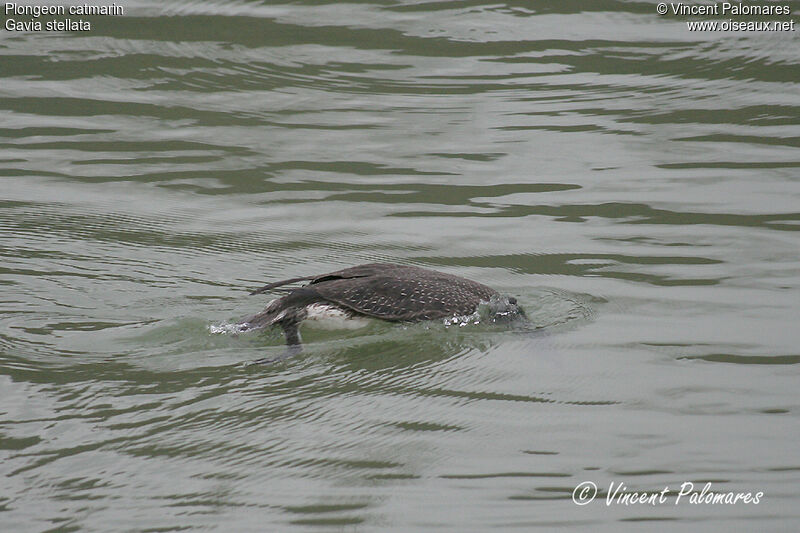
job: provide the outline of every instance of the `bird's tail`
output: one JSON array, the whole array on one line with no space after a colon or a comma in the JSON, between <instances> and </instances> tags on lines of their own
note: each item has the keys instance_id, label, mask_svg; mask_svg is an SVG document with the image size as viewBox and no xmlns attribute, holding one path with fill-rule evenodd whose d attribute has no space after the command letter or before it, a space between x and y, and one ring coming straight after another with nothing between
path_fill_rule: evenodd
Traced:
<instances>
[{"instance_id":1,"label":"bird's tail","mask_svg":"<svg viewBox=\"0 0 800 533\"><path fill-rule=\"evenodd\" d=\"M250 330L259 329L275 325L280 326L284 333L287 345L292 346L301 344L301 340L299 332L299 324L305 317L300 315L306 310L293 307L286 308L282 299L277 299L270 303L264 311L250 317L243 322L243 330Z\"/></svg>"},{"instance_id":2,"label":"bird's tail","mask_svg":"<svg viewBox=\"0 0 800 533\"><path fill-rule=\"evenodd\" d=\"M303 288L295 290L291 293L269 303L265 310L245 320L244 327L249 330L262 328L275 325L280 326L285 334L287 345L299 345L301 341L298 326L307 317L306 305L318 300L319 296L315 291Z\"/></svg>"},{"instance_id":3,"label":"bird's tail","mask_svg":"<svg viewBox=\"0 0 800 533\"><path fill-rule=\"evenodd\" d=\"M259 329L273 325L282 318L281 314L285 314L285 309L281 297L270 302L263 311L244 320L243 323L247 329Z\"/></svg>"}]
</instances>

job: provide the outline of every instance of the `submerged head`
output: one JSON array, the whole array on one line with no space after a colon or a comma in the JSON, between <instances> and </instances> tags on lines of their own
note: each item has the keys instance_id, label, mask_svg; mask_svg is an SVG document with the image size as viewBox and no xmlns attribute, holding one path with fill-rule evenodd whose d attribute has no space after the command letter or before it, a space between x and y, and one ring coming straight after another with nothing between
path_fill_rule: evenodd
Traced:
<instances>
[{"instance_id":1,"label":"submerged head","mask_svg":"<svg viewBox=\"0 0 800 533\"><path fill-rule=\"evenodd\" d=\"M516 298L510 296L500 295L495 295L491 297L486 305L489 317L492 322L499 323L507 323L522 319L527 319L525 312L519 305Z\"/></svg>"}]
</instances>

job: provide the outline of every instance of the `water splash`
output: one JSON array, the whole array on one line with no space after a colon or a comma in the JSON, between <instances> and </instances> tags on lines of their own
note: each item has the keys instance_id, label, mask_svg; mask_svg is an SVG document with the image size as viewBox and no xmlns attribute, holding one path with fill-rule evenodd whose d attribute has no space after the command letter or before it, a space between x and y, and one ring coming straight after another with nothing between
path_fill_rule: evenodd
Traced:
<instances>
[{"instance_id":1,"label":"water splash","mask_svg":"<svg viewBox=\"0 0 800 533\"><path fill-rule=\"evenodd\" d=\"M452 326L456 326L463 327L469 325L478 325L481 321L481 314L477 311L469 315L456 315L452 317L443 318L443 322L446 327Z\"/></svg>"},{"instance_id":2,"label":"water splash","mask_svg":"<svg viewBox=\"0 0 800 533\"><path fill-rule=\"evenodd\" d=\"M474 313L467 315L457 315L445 318L442 323L446 326L458 325L460 328L468 325L477 325L483 322L491 324L498 323L507 323L520 318L525 319L526 315L524 311L518 304L516 298L505 296L498 295L490 297L490 300L481 302Z\"/></svg>"},{"instance_id":3,"label":"water splash","mask_svg":"<svg viewBox=\"0 0 800 533\"><path fill-rule=\"evenodd\" d=\"M223 323L218 325L212 324L207 326L208 331L213 334L226 335L235 335L247 332L253 329L246 323Z\"/></svg>"}]
</instances>

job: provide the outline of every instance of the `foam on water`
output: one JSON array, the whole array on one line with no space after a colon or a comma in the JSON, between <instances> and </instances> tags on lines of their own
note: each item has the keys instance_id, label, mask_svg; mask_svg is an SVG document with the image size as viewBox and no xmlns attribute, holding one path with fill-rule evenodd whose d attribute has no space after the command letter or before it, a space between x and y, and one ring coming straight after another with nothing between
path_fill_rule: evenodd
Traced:
<instances>
[{"instance_id":1,"label":"foam on water","mask_svg":"<svg viewBox=\"0 0 800 533\"><path fill-rule=\"evenodd\" d=\"M469 325L476 325L480 324L481 320L480 313L477 311L473 313L468 315L456 315L452 317L443 318L443 322L446 327L452 326L456 326L463 327Z\"/></svg>"},{"instance_id":2,"label":"foam on water","mask_svg":"<svg viewBox=\"0 0 800 533\"><path fill-rule=\"evenodd\" d=\"M245 323L223 323L218 325L212 324L207 327L208 331L213 334L220 334L224 335L229 334L233 334L233 335L246 332L252 329Z\"/></svg>"}]
</instances>

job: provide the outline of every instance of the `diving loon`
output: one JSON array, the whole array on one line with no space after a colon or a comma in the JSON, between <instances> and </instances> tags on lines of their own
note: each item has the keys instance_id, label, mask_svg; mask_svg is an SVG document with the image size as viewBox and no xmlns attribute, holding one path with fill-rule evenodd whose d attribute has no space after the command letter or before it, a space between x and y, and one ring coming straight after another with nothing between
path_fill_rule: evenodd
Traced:
<instances>
[{"instance_id":1,"label":"diving loon","mask_svg":"<svg viewBox=\"0 0 800 533\"><path fill-rule=\"evenodd\" d=\"M288 347L299 347L301 341L298 327L302 321L322 311L350 318L366 317L395 322L413 322L474 314L482 302L488 303L493 320L507 320L526 316L514 297L502 296L492 288L465 278L419 267L385 263L374 263L360 265L325 274L293 278L270 283L250 293L257 294L300 281L310 281L305 286L288 290L288 294L269 303L264 311L249 318L242 325L244 331L276 325L282 328Z\"/></svg>"}]
</instances>

